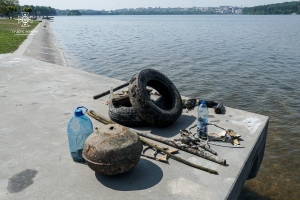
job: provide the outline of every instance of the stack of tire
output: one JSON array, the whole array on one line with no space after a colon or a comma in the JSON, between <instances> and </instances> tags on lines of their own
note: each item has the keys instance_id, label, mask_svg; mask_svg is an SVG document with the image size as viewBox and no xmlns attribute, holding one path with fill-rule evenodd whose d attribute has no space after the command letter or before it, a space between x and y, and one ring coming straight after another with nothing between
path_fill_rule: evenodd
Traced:
<instances>
[{"instance_id":1,"label":"stack of tire","mask_svg":"<svg viewBox=\"0 0 300 200\"><path fill-rule=\"evenodd\" d=\"M177 89L170 79L160 72L156 70L150 69L145 69L136 74L131 78L128 89L128 94L130 102L132 107L118 106L113 105L112 101L110 99L109 106L109 117L114 121L125 126L135 127L142 126L153 125L151 126L165 127L170 125L174 123L181 115L183 109L181 96ZM146 87L151 87L157 91L161 95L158 99L154 101L151 99Z\"/></svg>"}]
</instances>

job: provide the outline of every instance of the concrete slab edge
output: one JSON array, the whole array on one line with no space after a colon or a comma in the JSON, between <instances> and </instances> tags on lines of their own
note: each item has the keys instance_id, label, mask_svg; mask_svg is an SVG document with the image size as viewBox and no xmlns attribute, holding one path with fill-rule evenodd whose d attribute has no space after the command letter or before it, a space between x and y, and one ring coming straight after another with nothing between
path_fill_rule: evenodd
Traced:
<instances>
[{"instance_id":1,"label":"concrete slab edge","mask_svg":"<svg viewBox=\"0 0 300 200\"><path fill-rule=\"evenodd\" d=\"M238 199L238 198L246 180L247 180L248 176L251 171L253 165L257 156L261 151L264 146L266 140L268 128L269 120L269 116L267 120L266 126L265 126L258 132L261 132L260 136L255 142L255 144L251 150L247 157L246 162L244 162L243 166L239 172L237 177L238 177L235 182L232 186L230 190L226 199Z\"/></svg>"}]
</instances>

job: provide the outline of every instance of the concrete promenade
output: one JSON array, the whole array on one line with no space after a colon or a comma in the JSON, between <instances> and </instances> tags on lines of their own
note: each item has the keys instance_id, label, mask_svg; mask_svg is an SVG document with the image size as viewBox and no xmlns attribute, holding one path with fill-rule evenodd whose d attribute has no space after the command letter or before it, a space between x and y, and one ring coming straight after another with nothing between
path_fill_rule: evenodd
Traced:
<instances>
[{"instance_id":1,"label":"concrete promenade","mask_svg":"<svg viewBox=\"0 0 300 200\"><path fill-rule=\"evenodd\" d=\"M206 199L214 200L227 199L237 199L245 181L261 157L264 150L268 126L268 117L226 107L226 114L222 115L215 114L213 109L209 109L209 122L217 124L222 127L232 129L242 136L241 145L237 147L226 143L212 143L211 148L218 152L218 156L227 160L227 165L223 166L182 151L177 155L192 162L218 171L220 175L214 175L185 165L170 158L168 164L147 159L142 157L136 167L129 172L116 176L106 176L95 173L86 165L73 162L68 149L67 126L75 108L80 105L84 105L93 110L108 117L108 108L105 102L109 96L94 101L93 96L123 83L122 81L73 69L65 66L61 52L49 43L51 33L43 25L44 21L35 29L39 31L34 37L30 36L15 53L0 55L0 102L2 114L0 116L0 199L52 199L144 199ZM170 138L178 138L179 130L188 128L196 123L196 108L188 113L184 111L182 115L172 126L162 129L151 127L139 129ZM209 125L209 132L219 132L222 130ZM92 119L94 127L99 127L103 124ZM41 39L35 41L35 37Z\"/></svg>"}]
</instances>

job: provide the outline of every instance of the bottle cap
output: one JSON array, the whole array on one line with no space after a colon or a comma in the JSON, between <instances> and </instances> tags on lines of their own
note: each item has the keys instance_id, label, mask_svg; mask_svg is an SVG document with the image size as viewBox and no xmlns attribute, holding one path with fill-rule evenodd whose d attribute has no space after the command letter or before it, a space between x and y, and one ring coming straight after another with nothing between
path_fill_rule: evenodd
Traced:
<instances>
[{"instance_id":1,"label":"bottle cap","mask_svg":"<svg viewBox=\"0 0 300 200\"><path fill-rule=\"evenodd\" d=\"M74 112L75 117L78 117L84 115L84 114L81 108L85 108L87 113L88 109L84 106L80 106L78 107L77 108Z\"/></svg>"},{"instance_id":2,"label":"bottle cap","mask_svg":"<svg viewBox=\"0 0 300 200\"><path fill-rule=\"evenodd\" d=\"M206 104L206 101L204 100L202 100L201 104Z\"/></svg>"}]
</instances>

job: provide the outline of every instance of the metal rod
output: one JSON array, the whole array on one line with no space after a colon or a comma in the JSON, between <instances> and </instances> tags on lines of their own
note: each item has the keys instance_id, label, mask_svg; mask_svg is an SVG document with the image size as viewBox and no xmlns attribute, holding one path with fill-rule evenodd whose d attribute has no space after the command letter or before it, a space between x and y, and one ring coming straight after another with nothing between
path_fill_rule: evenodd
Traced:
<instances>
[{"instance_id":1,"label":"metal rod","mask_svg":"<svg viewBox=\"0 0 300 200\"><path fill-rule=\"evenodd\" d=\"M154 135L149 133L140 132L136 131L139 136L143 136L147 138L155 140L168 145L179 149L193 154L211 161L215 162L219 164L224 165L226 164L226 160L218 157L212 154L207 153L203 151L201 151L188 147L179 146L174 142L173 141L163 137Z\"/></svg>"},{"instance_id":2,"label":"metal rod","mask_svg":"<svg viewBox=\"0 0 300 200\"><path fill-rule=\"evenodd\" d=\"M192 167L208 172L213 174L217 174L219 173L215 170L210 169L199 165L197 165L181 158L172 154L161 148L157 145L150 142L141 137L140 136L140 140L150 146L151 146L156 149L168 155L174 159L183 163ZM133 131L131 130L129 129L129 131Z\"/></svg>"},{"instance_id":3,"label":"metal rod","mask_svg":"<svg viewBox=\"0 0 300 200\"><path fill-rule=\"evenodd\" d=\"M178 145L174 142L166 138L148 133L141 132L134 130L139 136L141 136L161 142L168 145L179 149L193 154L211 161L215 162L219 164L224 165L226 164L226 160L218 157L214 155L201 151L191 148L185 148ZM116 123L97 113L92 110L91 110L87 112L88 115L105 124L114 123Z\"/></svg>"},{"instance_id":4,"label":"metal rod","mask_svg":"<svg viewBox=\"0 0 300 200\"><path fill-rule=\"evenodd\" d=\"M110 90L107 91L102 93L94 96L93 99L95 99L95 100L109 94L110 92ZM129 85L129 82L126 83L121 85L113 89L113 91L116 91Z\"/></svg>"},{"instance_id":5,"label":"metal rod","mask_svg":"<svg viewBox=\"0 0 300 200\"><path fill-rule=\"evenodd\" d=\"M88 115L100 122L104 124L113 124L116 123L111 120L99 114L92 110L88 110L87 113Z\"/></svg>"},{"instance_id":6,"label":"metal rod","mask_svg":"<svg viewBox=\"0 0 300 200\"><path fill-rule=\"evenodd\" d=\"M167 160L163 160L155 157L154 156L150 156L145 154L141 154L141 156L151 159L162 162L167 163L169 162Z\"/></svg>"},{"instance_id":7,"label":"metal rod","mask_svg":"<svg viewBox=\"0 0 300 200\"><path fill-rule=\"evenodd\" d=\"M207 147L207 144L202 144L199 142L193 142L195 143L201 148L215 155L217 155L217 152Z\"/></svg>"}]
</instances>

